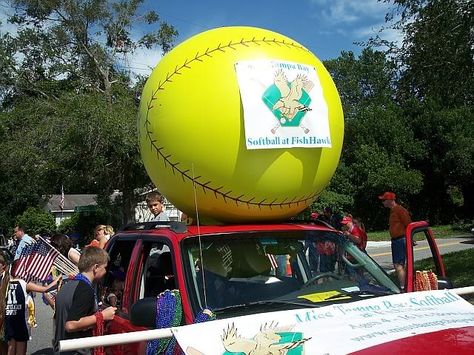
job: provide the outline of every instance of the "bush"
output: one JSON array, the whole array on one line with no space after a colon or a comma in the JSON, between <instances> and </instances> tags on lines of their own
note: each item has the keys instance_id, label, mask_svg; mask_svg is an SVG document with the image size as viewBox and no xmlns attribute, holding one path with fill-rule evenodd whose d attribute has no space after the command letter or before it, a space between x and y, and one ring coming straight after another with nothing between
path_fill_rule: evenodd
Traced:
<instances>
[{"instance_id":1,"label":"bush","mask_svg":"<svg viewBox=\"0 0 474 355\"><path fill-rule=\"evenodd\" d=\"M320 213L323 213L325 207L331 207L333 210L333 212L344 211L350 211L352 206L354 202L352 197L342 194L337 193L333 191L328 190L324 190L315 202L312 204L311 209L312 211L316 211Z\"/></svg>"},{"instance_id":2,"label":"bush","mask_svg":"<svg viewBox=\"0 0 474 355\"><path fill-rule=\"evenodd\" d=\"M456 231L465 232L469 233L474 227L474 220L471 220L468 219L464 220L457 221L452 225L452 229Z\"/></svg>"},{"instance_id":3,"label":"bush","mask_svg":"<svg viewBox=\"0 0 474 355\"><path fill-rule=\"evenodd\" d=\"M78 219L79 215L78 213L74 213L70 218L64 219L61 223L58 228L58 232L63 234L70 235L71 235L76 231L78 223Z\"/></svg>"},{"instance_id":4,"label":"bush","mask_svg":"<svg viewBox=\"0 0 474 355\"><path fill-rule=\"evenodd\" d=\"M30 207L22 214L16 217L16 224L21 224L24 228L26 233L29 233L30 235L41 234L51 234L55 232L56 228L55 221L53 215L47 212L42 209L35 207Z\"/></svg>"}]
</instances>

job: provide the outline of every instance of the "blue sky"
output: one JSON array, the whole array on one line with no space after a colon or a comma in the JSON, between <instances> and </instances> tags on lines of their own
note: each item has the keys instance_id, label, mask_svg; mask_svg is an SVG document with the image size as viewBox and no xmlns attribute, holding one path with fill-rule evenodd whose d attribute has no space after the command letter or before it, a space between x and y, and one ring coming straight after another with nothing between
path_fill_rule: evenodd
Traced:
<instances>
[{"instance_id":1,"label":"blue sky","mask_svg":"<svg viewBox=\"0 0 474 355\"><path fill-rule=\"evenodd\" d=\"M389 8L389 4L375 0L255 0L251 1L245 0L236 1L218 0L188 1L168 0L148 0L146 4L147 8L153 8L161 15L162 19L175 26L180 34L178 43L201 31L217 27L226 26L245 25L266 28L283 34L294 39L307 47L323 60L337 57L342 50L351 50L358 53L362 48L352 43L366 40L384 25L384 17ZM386 34L386 38L391 38L397 34L391 32Z\"/></svg>"},{"instance_id":2,"label":"blue sky","mask_svg":"<svg viewBox=\"0 0 474 355\"><path fill-rule=\"evenodd\" d=\"M308 48L322 60L335 58L344 50L359 53L363 48L353 43L366 41L384 25L384 17L392 5L375 0L250 0L145 0L144 9L155 10L163 20L174 26L180 33L175 45L200 32L217 27L242 25L260 27L275 31L290 37ZM123 66L130 67L132 72L147 75L161 58L160 50L140 50L124 59ZM3 31L14 31L5 20L6 13L11 12L5 1L0 0L0 19ZM400 40L401 35L391 29L383 32L383 38L390 40ZM144 28L138 30L135 36L139 37L141 31L145 32Z\"/></svg>"},{"instance_id":3,"label":"blue sky","mask_svg":"<svg viewBox=\"0 0 474 355\"><path fill-rule=\"evenodd\" d=\"M182 1L176 0L145 0L145 8L154 10L160 15L161 19L173 25L180 33L175 45L202 31L223 26L252 26L264 28L278 32L292 38L307 47L318 57L323 60L339 57L340 51L353 51L358 55L363 48L353 43L366 41L385 25L384 18L391 5L377 0L255 0L239 0L235 1L221 0ZM137 52L127 63L134 71L145 74L146 68L155 65L160 56L159 51ZM390 40L400 40L400 34L392 30L388 30L383 32L383 38Z\"/></svg>"}]
</instances>

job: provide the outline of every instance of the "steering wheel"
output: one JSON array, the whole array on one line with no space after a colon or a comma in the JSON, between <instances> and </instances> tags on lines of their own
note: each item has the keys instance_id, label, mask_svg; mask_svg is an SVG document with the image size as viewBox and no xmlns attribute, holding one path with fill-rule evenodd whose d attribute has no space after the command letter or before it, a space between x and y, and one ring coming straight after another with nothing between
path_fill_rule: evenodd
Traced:
<instances>
[{"instance_id":1,"label":"steering wheel","mask_svg":"<svg viewBox=\"0 0 474 355\"><path fill-rule=\"evenodd\" d=\"M328 277L331 278L338 280L341 280L341 276L333 272L325 272L320 274L319 274L309 279L301 288L306 288L318 280L322 278Z\"/></svg>"}]
</instances>

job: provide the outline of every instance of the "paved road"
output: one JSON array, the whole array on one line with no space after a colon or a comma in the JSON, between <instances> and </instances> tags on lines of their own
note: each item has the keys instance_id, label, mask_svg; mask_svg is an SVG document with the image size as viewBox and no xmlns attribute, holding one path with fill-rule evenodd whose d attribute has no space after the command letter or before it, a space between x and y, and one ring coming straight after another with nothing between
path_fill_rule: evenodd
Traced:
<instances>
[{"instance_id":1,"label":"paved road","mask_svg":"<svg viewBox=\"0 0 474 355\"><path fill-rule=\"evenodd\" d=\"M37 296L35 299L37 310L37 319L39 326L32 331L32 339L28 344L28 354L41 355L52 355L51 340L53 336L52 310L41 301L41 297ZM369 242L367 250L370 255L387 270L392 269L390 242ZM437 243L442 255L450 252L457 251L474 247L474 237L455 237L447 239L438 239ZM420 241L415 248L415 260L426 258L432 256L426 241Z\"/></svg>"},{"instance_id":2,"label":"paved road","mask_svg":"<svg viewBox=\"0 0 474 355\"><path fill-rule=\"evenodd\" d=\"M391 270L393 267L391 256L391 252L390 241L385 242L368 242L367 251L370 256L386 270ZM461 236L459 237L455 237L436 240L440 253L445 254L456 251L472 248L474 247L474 237L465 237ZM418 245L414 249L415 262L417 260L428 258L432 255L429 247L427 241L418 241Z\"/></svg>"},{"instance_id":3,"label":"paved road","mask_svg":"<svg viewBox=\"0 0 474 355\"><path fill-rule=\"evenodd\" d=\"M41 295L36 295L35 300L36 311L36 315L38 327L32 329L32 340L28 342L27 354L42 355L52 355L51 341L53 337L53 312L50 307L45 305L41 299Z\"/></svg>"}]
</instances>

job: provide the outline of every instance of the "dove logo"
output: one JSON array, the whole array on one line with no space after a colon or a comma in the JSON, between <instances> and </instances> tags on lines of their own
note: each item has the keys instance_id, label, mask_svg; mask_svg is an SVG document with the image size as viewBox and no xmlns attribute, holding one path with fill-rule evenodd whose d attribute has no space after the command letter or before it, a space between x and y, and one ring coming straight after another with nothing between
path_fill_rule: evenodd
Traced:
<instances>
[{"instance_id":1,"label":"dove logo","mask_svg":"<svg viewBox=\"0 0 474 355\"><path fill-rule=\"evenodd\" d=\"M237 63L236 68L244 112L245 130L248 149L269 149L295 147L331 147L331 142L326 138L330 135L328 120L328 107L324 97L322 87L315 68L302 63L274 60L265 60L243 61ZM250 143L260 139L265 136L267 142L272 142L278 137L281 144L254 145Z\"/></svg>"},{"instance_id":2,"label":"dove logo","mask_svg":"<svg viewBox=\"0 0 474 355\"><path fill-rule=\"evenodd\" d=\"M234 323L229 324L227 328L223 330L222 341L225 351L222 355L253 354L257 355L262 354L277 354L300 355L304 354L304 343L312 338L303 338L303 333L292 331L293 326L278 327L278 322L268 322L261 325L260 330L253 338L247 338L239 335Z\"/></svg>"},{"instance_id":3,"label":"dove logo","mask_svg":"<svg viewBox=\"0 0 474 355\"><path fill-rule=\"evenodd\" d=\"M307 111L310 111L311 98L308 94L314 86L313 82L304 75L299 73L290 83L284 73L281 69L275 72L274 82L263 94L262 99L265 104L271 111L278 121L276 127L272 128L272 133L275 133L278 128L283 127L301 127L305 133L309 133L309 129L300 124Z\"/></svg>"}]
</instances>

